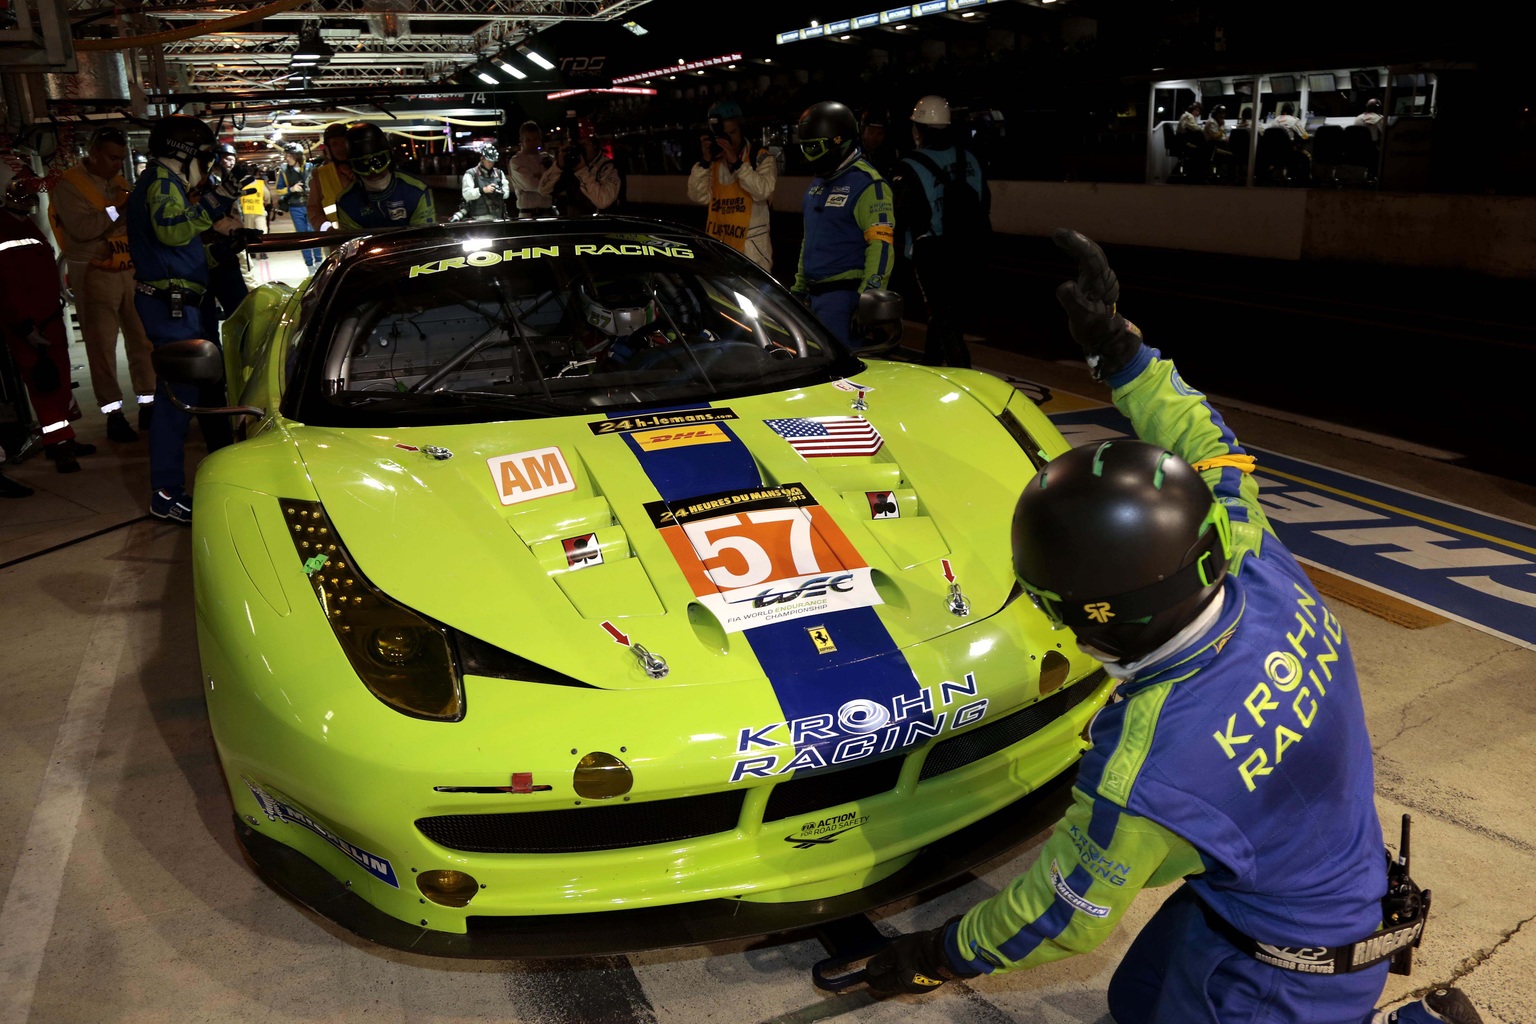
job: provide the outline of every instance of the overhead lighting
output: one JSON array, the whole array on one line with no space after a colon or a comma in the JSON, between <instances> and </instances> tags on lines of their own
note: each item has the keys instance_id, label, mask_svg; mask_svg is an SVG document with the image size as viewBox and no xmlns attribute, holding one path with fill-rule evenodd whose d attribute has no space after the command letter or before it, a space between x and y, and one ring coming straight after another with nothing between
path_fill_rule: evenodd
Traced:
<instances>
[{"instance_id":1,"label":"overhead lighting","mask_svg":"<svg viewBox=\"0 0 1536 1024\"><path fill-rule=\"evenodd\" d=\"M622 27L629 31L636 36L644 36L649 32L636 21L629 21L622 24Z\"/></svg>"},{"instance_id":2,"label":"overhead lighting","mask_svg":"<svg viewBox=\"0 0 1536 1024\"><path fill-rule=\"evenodd\" d=\"M615 78L611 84L618 85L643 80L665 74L682 71L693 71L698 69L731 64L742 59L742 54L738 52L696 61L686 62L680 57L677 66L661 68Z\"/></svg>"},{"instance_id":3,"label":"overhead lighting","mask_svg":"<svg viewBox=\"0 0 1536 1024\"><path fill-rule=\"evenodd\" d=\"M896 31L902 31L906 30L908 26L905 24L897 24L895 28Z\"/></svg>"},{"instance_id":4,"label":"overhead lighting","mask_svg":"<svg viewBox=\"0 0 1536 1024\"><path fill-rule=\"evenodd\" d=\"M975 16L975 11L967 11L960 14L962 18L971 18Z\"/></svg>"},{"instance_id":5,"label":"overhead lighting","mask_svg":"<svg viewBox=\"0 0 1536 1024\"><path fill-rule=\"evenodd\" d=\"M479 79L487 84L493 85L497 85L501 84L494 76L485 71L477 69L474 73Z\"/></svg>"},{"instance_id":6,"label":"overhead lighting","mask_svg":"<svg viewBox=\"0 0 1536 1024\"><path fill-rule=\"evenodd\" d=\"M300 31L297 45L292 57L292 62L297 65L306 65L327 63L334 55L334 50L321 39L318 27Z\"/></svg>"},{"instance_id":7,"label":"overhead lighting","mask_svg":"<svg viewBox=\"0 0 1536 1024\"><path fill-rule=\"evenodd\" d=\"M733 63L727 66L728 70L735 70L737 67L737 65Z\"/></svg>"},{"instance_id":8,"label":"overhead lighting","mask_svg":"<svg viewBox=\"0 0 1536 1024\"><path fill-rule=\"evenodd\" d=\"M622 94L627 95L657 95L657 90L653 88L621 87L612 87L610 88L582 88L559 91L546 94L546 100L557 100L587 93Z\"/></svg>"},{"instance_id":9,"label":"overhead lighting","mask_svg":"<svg viewBox=\"0 0 1536 1024\"><path fill-rule=\"evenodd\" d=\"M522 55L537 66L544 70L554 70L554 65L537 52L525 46L519 46L517 49Z\"/></svg>"},{"instance_id":10,"label":"overhead lighting","mask_svg":"<svg viewBox=\"0 0 1536 1024\"><path fill-rule=\"evenodd\" d=\"M506 61L498 57L494 58L490 62L515 79L520 80L526 79L527 75L523 72Z\"/></svg>"},{"instance_id":11,"label":"overhead lighting","mask_svg":"<svg viewBox=\"0 0 1536 1024\"><path fill-rule=\"evenodd\" d=\"M810 27L819 27L819 22L813 19L810 23Z\"/></svg>"},{"instance_id":12,"label":"overhead lighting","mask_svg":"<svg viewBox=\"0 0 1536 1024\"><path fill-rule=\"evenodd\" d=\"M839 36L840 41L846 41L850 39L852 35L844 34Z\"/></svg>"}]
</instances>

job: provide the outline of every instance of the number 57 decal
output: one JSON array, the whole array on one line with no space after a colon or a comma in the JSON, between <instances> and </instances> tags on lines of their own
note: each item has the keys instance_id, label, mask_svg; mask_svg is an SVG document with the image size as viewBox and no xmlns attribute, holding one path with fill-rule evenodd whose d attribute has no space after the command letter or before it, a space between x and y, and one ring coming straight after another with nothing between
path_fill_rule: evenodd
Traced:
<instances>
[{"instance_id":1,"label":"number 57 decal","mask_svg":"<svg viewBox=\"0 0 1536 1024\"><path fill-rule=\"evenodd\" d=\"M814 505L743 511L664 527L661 531L700 602L710 609L730 633L779 621L880 603L866 564L822 506Z\"/></svg>"}]
</instances>

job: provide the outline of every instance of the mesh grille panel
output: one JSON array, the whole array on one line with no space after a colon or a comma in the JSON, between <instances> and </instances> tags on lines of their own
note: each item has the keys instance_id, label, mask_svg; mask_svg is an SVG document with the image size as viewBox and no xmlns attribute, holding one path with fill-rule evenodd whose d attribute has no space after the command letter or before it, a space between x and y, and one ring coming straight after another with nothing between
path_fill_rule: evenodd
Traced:
<instances>
[{"instance_id":1,"label":"mesh grille panel","mask_svg":"<svg viewBox=\"0 0 1536 1024\"><path fill-rule=\"evenodd\" d=\"M525 812L445 815L417 819L416 826L426 837L445 847L466 852L515 854L584 852L675 842L732 830L737 826L745 791L737 790L669 800Z\"/></svg>"},{"instance_id":2,"label":"mesh grille panel","mask_svg":"<svg viewBox=\"0 0 1536 1024\"><path fill-rule=\"evenodd\" d=\"M889 757L875 762L795 779L776 785L769 797L764 814L765 822L801 816L812 812L888 791L895 786L904 760L900 757Z\"/></svg>"},{"instance_id":3,"label":"mesh grille panel","mask_svg":"<svg viewBox=\"0 0 1536 1024\"><path fill-rule=\"evenodd\" d=\"M1104 675L1100 670L1076 684L996 721L937 744L929 752L919 776L920 782L968 765L1000 751L1034 733L1073 709L1091 694Z\"/></svg>"}]
</instances>

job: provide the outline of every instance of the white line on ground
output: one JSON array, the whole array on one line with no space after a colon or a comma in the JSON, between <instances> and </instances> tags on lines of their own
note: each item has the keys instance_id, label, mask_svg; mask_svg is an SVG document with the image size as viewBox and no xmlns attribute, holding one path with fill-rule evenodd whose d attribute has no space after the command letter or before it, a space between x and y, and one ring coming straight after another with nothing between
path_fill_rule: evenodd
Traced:
<instances>
[{"instance_id":1,"label":"white line on ground","mask_svg":"<svg viewBox=\"0 0 1536 1024\"><path fill-rule=\"evenodd\" d=\"M115 613L93 615L90 636L60 724L19 858L0 913L0 1024L24 1024L29 1018L47 943L52 931L66 871L111 696L134 616ZM134 606L131 599L144 572L143 562L125 560L116 562L103 595L101 607L111 609ZM126 532L120 551L131 551L140 547L150 526L142 524Z\"/></svg>"},{"instance_id":2,"label":"white line on ground","mask_svg":"<svg viewBox=\"0 0 1536 1024\"><path fill-rule=\"evenodd\" d=\"M1418 444L1410 441L1236 399L1207 392L1207 396L1213 403L1334 435L1348 438L1438 461L1454 461L1464 458L1463 454ZM1057 360L1057 364L1081 368L1085 365L1079 360Z\"/></svg>"}]
</instances>

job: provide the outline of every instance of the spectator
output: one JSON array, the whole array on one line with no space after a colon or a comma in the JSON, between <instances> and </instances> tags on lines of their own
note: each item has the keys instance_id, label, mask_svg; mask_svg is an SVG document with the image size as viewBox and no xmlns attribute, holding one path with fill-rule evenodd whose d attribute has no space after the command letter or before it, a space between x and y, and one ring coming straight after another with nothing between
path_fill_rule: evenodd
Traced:
<instances>
[{"instance_id":1,"label":"spectator","mask_svg":"<svg viewBox=\"0 0 1536 1024\"><path fill-rule=\"evenodd\" d=\"M510 179L516 193L516 205L519 218L530 218L553 215L553 193L562 172L553 155L542 149L542 133L538 124L531 120L523 123L519 129L520 146L510 162Z\"/></svg>"},{"instance_id":2,"label":"spectator","mask_svg":"<svg viewBox=\"0 0 1536 1024\"><path fill-rule=\"evenodd\" d=\"M891 178L896 168L897 153L889 141L887 131L889 121L887 112L871 108L865 110L861 116L861 126L860 147L864 154L864 159L884 177Z\"/></svg>"},{"instance_id":3,"label":"spectator","mask_svg":"<svg viewBox=\"0 0 1536 1024\"><path fill-rule=\"evenodd\" d=\"M899 163L893 182L895 220L903 239L902 255L910 260L929 313L923 364L970 367L970 359L963 333L964 314L974 303L971 284L980 278L984 265L991 196L978 157L961 147L952 134L950 106L942 96L926 96L919 100L911 116L913 136L918 150Z\"/></svg>"},{"instance_id":4,"label":"spectator","mask_svg":"<svg viewBox=\"0 0 1536 1024\"><path fill-rule=\"evenodd\" d=\"M814 176L803 200L805 232L793 289L834 336L848 345L855 346L853 321L862 292L887 287L894 261L894 215L891 188L863 158L857 143L859 128L851 109L840 103L822 101L804 111L796 128L796 141Z\"/></svg>"},{"instance_id":5,"label":"spectator","mask_svg":"<svg viewBox=\"0 0 1536 1024\"><path fill-rule=\"evenodd\" d=\"M762 145L754 146L744 135L745 120L740 105L727 99L709 110L710 134L700 136L700 161L691 169L686 192L691 201L708 205L706 230L709 235L741 252L763 269L771 272L773 259L770 231L771 203L778 173L773 157Z\"/></svg>"},{"instance_id":6,"label":"spectator","mask_svg":"<svg viewBox=\"0 0 1536 1024\"><path fill-rule=\"evenodd\" d=\"M1285 129L1293 141L1298 139L1305 140L1309 138L1300 119L1296 117L1294 104L1287 102L1281 105L1279 115L1274 118L1272 126Z\"/></svg>"},{"instance_id":7,"label":"spectator","mask_svg":"<svg viewBox=\"0 0 1536 1024\"><path fill-rule=\"evenodd\" d=\"M379 228L417 226L434 223L436 219L432 194L427 185L418 178L393 169L393 153L385 133L376 125L360 122L349 126L346 135L346 146L355 181L337 198L337 214L343 229Z\"/></svg>"},{"instance_id":8,"label":"spectator","mask_svg":"<svg viewBox=\"0 0 1536 1024\"><path fill-rule=\"evenodd\" d=\"M1382 105L1379 99L1372 99L1366 102L1364 111L1356 119L1356 123L1367 128L1370 133L1373 143L1379 145L1383 135L1384 118L1381 112Z\"/></svg>"},{"instance_id":9,"label":"spectator","mask_svg":"<svg viewBox=\"0 0 1536 1024\"><path fill-rule=\"evenodd\" d=\"M1181 115L1178 123L1177 132L1181 135L1187 135L1204 138L1204 129L1201 121L1202 105L1197 101L1190 104Z\"/></svg>"},{"instance_id":10,"label":"spectator","mask_svg":"<svg viewBox=\"0 0 1536 1024\"><path fill-rule=\"evenodd\" d=\"M152 346L134 308L133 265L128 246L125 212L130 187L120 172L127 152L126 137L116 128L102 128L92 138L84 161L70 168L52 189L49 216L57 243L67 259L95 399L107 419L107 436L115 442L133 442L139 438L123 411L123 394L118 380L117 339L122 334L131 382L137 397L139 429L148 429L157 385L151 359Z\"/></svg>"},{"instance_id":11,"label":"spectator","mask_svg":"<svg viewBox=\"0 0 1536 1024\"><path fill-rule=\"evenodd\" d=\"M507 220L507 201L511 193L511 187L506 176L497 165L500 153L494 145L487 143L481 149L475 165L466 170L461 180L461 197L463 204L464 219L478 221Z\"/></svg>"},{"instance_id":12,"label":"spectator","mask_svg":"<svg viewBox=\"0 0 1536 1024\"><path fill-rule=\"evenodd\" d=\"M1253 111L1251 106L1244 106L1240 109L1239 118L1235 127L1242 129L1252 128L1252 123Z\"/></svg>"},{"instance_id":13,"label":"spectator","mask_svg":"<svg viewBox=\"0 0 1536 1024\"><path fill-rule=\"evenodd\" d=\"M603 152L595 137L588 135L577 144L568 147L562 157L566 173L561 180L566 194L561 209L566 216L593 216L613 206L619 194L620 180L617 168Z\"/></svg>"},{"instance_id":14,"label":"spectator","mask_svg":"<svg viewBox=\"0 0 1536 1024\"><path fill-rule=\"evenodd\" d=\"M1225 106L1219 104L1212 109L1210 117L1205 123L1203 130L1206 140L1214 143L1226 140L1229 135L1226 125L1225 115L1226 111Z\"/></svg>"},{"instance_id":15,"label":"spectator","mask_svg":"<svg viewBox=\"0 0 1536 1024\"><path fill-rule=\"evenodd\" d=\"M135 156L134 161L134 175L135 179L147 169L148 163L147 157L141 153Z\"/></svg>"},{"instance_id":16,"label":"spectator","mask_svg":"<svg viewBox=\"0 0 1536 1024\"><path fill-rule=\"evenodd\" d=\"M241 190L239 208L243 226L246 232L258 232L263 235L269 231L269 215L275 203L273 192L268 188L266 180L255 168L249 165L237 163L229 172L240 184ZM247 252L242 263L242 275L248 288L254 288L270 278L270 272L267 266L268 256L265 252L253 254Z\"/></svg>"},{"instance_id":17,"label":"spectator","mask_svg":"<svg viewBox=\"0 0 1536 1024\"><path fill-rule=\"evenodd\" d=\"M308 214L308 191L313 170L312 165L306 162L303 146L298 143L287 143L283 149L283 165L278 172L275 192L280 206L291 217L295 233L306 233L313 230ZM301 250L307 270L313 272L323 260L323 253L318 247Z\"/></svg>"},{"instance_id":18,"label":"spectator","mask_svg":"<svg viewBox=\"0 0 1536 1024\"><path fill-rule=\"evenodd\" d=\"M1205 122L1204 135L1206 144L1209 148L1212 168L1218 180L1228 180L1233 166L1233 154L1228 145L1229 133L1226 128L1224 105L1217 105L1211 112L1211 117Z\"/></svg>"},{"instance_id":19,"label":"spectator","mask_svg":"<svg viewBox=\"0 0 1536 1024\"><path fill-rule=\"evenodd\" d=\"M315 169L311 176L307 204L307 214L310 224L320 231L335 228L339 225L337 202L341 194L351 186L355 178L348 159L347 138L347 124L335 122L326 127L323 134L323 144L327 157L326 162Z\"/></svg>"},{"instance_id":20,"label":"spectator","mask_svg":"<svg viewBox=\"0 0 1536 1024\"><path fill-rule=\"evenodd\" d=\"M154 162L135 184L127 209L129 243L135 267L136 309L154 346L197 338L216 341L202 320L201 304L209 288L209 264L202 234L210 229L224 237L242 228L239 216L233 212L240 197L236 182L222 178L216 187L199 189L214 154L214 134L207 124L189 115L171 115L158 121L150 132L149 150ZM162 403L150 426L150 457L151 515L176 522L191 523L192 500L185 490L184 445L190 415L172 403ZM200 400L197 387L172 383L168 385L184 404L194 405Z\"/></svg>"},{"instance_id":21,"label":"spectator","mask_svg":"<svg viewBox=\"0 0 1536 1024\"><path fill-rule=\"evenodd\" d=\"M38 418L46 454L61 474L79 471L78 457L95 453L95 446L76 441L70 421L71 389L70 364L63 322L63 305L54 252L32 219L38 205L37 195L43 183L31 175L16 174L7 187L0 208L0 326Z\"/></svg>"}]
</instances>

